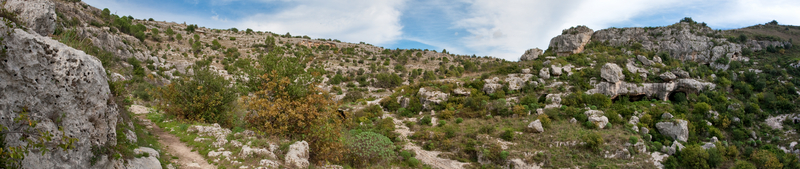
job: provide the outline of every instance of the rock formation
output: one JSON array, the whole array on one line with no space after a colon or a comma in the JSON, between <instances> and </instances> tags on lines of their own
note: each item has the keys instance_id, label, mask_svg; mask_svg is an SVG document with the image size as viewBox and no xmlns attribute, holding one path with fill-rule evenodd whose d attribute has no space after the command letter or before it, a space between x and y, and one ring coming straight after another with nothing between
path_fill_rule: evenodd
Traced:
<instances>
[{"instance_id":1,"label":"rock formation","mask_svg":"<svg viewBox=\"0 0 800 169\"><path fill-rule=\"evenodd\" d=\"M94 146L107 146L116 144L116 127L119 115L116 105L112 100L107 81L106 72L98 59L49 38L26 32L21 29L13 29L2 23L0 27L0 36L7 52L1 55L0 61L0 123L13 132L28 129L28 124L15 123L13 119L18 117L21 112L27 112L30 119L39 123L33 130L53 133L54 139L46 144L49 151L43 154L37 149L30 150L22 162L23 168L110 168L113 163L106 160L91 166L90 160L94 155L90 149ZM72 149L63 151L54 144L61 143L62 132L58 128L63 128L63 135L77 139ZM15 146L27 144L19 140L22 134L6 134L6 146ZM25 1L23 6L38 4ZM35 136L26 136L36 141Z\"/></svg>"},{"instance_id":2,"label":"rock formation","mask_svg":"<svg viewBox=\"0 0 800 169\"><path fill-rule=\"evenodd\" d=\"M672 82L658 83L647 83L637 84L624 82L624 81L617 83L602 82L595 85L595 88L587 91L587 94L601 93L613 98L622 95L637 96L644 95L650 98L655 98L666 101L671 93L676 92L692 92L694 93L713 89L715 88L715 84L707 82L702 82L692 79L679 79Z\"/></svg>"},{"instance_id":3,"label":"rock formation","mask_svg":"<svg viewBox=\"0 0 800 169\"><path fill-rule=\"evenodd\" d=\"M536 133L540 133L544 131L542 124L539 119L536 120L530 123L529 124L527 127L530 131Z\"/></svg>"},{"instance_id":4,"label":"rock formation","mask_svg":"<svg viewBox=\"0 0 800 169\"><path fill-rule=\"evenodd\" d=\"M309 156L309 150L308 143L305 141L298 141L291 145L290 146L289 150L285 157L285 165L292 168L307 168L310 164L308 160Z\"/></svg>"},{"instance_id":5,"label":"rock formation","mask_svg":"<svg viewBox=\"0 0 800 169\"><path fill-rule=\"evenodd\" d=\"M670 137L678 141L680 141L687 142L689 133L688 128L688 122L684 120L680 119L679 119L674 122L662 122L656 123L656 127L661 134L665 136Z\"/></svg>"},{"instance_id":6,"label":"rock formation","mask_svg":"<svg viewBox=\"0 0 800 169\"><path fill-rule=\"evenodd\" d=\"M419 99L422 104L424 109L428 110L432 109L431 104L439 104L444 102L448 100L449 94L443 92L437 91L431 91L427 90L424 88L420 88L417 94L421 97Z\"/></svg>"},{"instance_id":7,"label":"rock formation","mask_svg":"<svg viewBox=\"0 0 800 169\"><path fill-rule=\"evenodd\" d=\"M55 8L55 4L49 0L7 0L4 7L11 12L17 13L19 19L26 24L25 26L35 32L42 36L47 36L54 33L56 26L56 21L57 17Z\"/></svg>"},{"instance_id":8,"label":"rock formation","mask_svg":"<svg viewBox=\"0 0 800 169\"><path fill-rule=\"evenodd\" d=\"M606 63L601 69L601 77L604 79L608 82L612 83L616 83L622 80L626 76L622 73L622 69L617 65L613 63Z\"/></svg>"},{"instance_id":9,"label":"rock formation","mask_svg":"<svg viewBox=\"0 0 800 169\"><path fill-rule=\"evenodd\" d=\"M528 50L520 57L520 61L527 61L537 59L540 54L541 56L543 52L541 49L537 48L533 48Z\"/></svg>"},{"instance_id":10,"label":"rock formation","mask_svg":"<svg viewBox=\"0 0 800 169\"><path fill-rule=\"evenodd\" d=\"M574 27L567 29L563 30L561 35L552 38L549 44L549 47L554 50L558 56L567 56L571 54L580 53L584 50L585 45L589 42L594 32L593 30L585 26L581 25L581 26Z\"/></svg>"}]
</instances>

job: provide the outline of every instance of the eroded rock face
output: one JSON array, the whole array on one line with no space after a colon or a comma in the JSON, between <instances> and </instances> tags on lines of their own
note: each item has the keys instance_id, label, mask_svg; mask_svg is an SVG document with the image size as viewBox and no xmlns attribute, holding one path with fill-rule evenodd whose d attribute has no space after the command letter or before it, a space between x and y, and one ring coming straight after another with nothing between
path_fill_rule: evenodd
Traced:
<instances>
[{"instance_id":1,"label":"eroded rock face","mask_svg":"<svg viewBox=\"0 0 800 169\"><path fill-rule=\"evenodd\" d=\"M310 164L308 160L309 156L309 150L308 143L305 141L300 141L290 145L290 147L288 153L286 154L285 161L285 165L286 165L293 168L307 168Z\"/></svg>"},{"instance_id":2,"label":"eroded rock face","mask_svg":"<svg viewBox=\"0 0 800 169\"><path fill-rule=\"evenodd\" d=\"M138 154L136 155L141 155L147 152L147 156L142 156L144 157L130 159L125 166L125 168L130 169L154 169L161 168L161 164L158 158L160 155L157 151L151 148L147 147L142 147L134 149L134 153Z\"/></svg>"},{"instance_id":3,"label":"eroded rock face","mask_svg":"<svg viewBox=\"0 0 800 169\"><path fill-rule=\"evenodd\" d=\"M520 61L527 61L537 59L540 54L541 56L543 52L544 51L538 48L533 48L528 50L520 57Z\"/></svg>"},{"instance_id":4,"label":"eroded rock face","mask_svg":"<svg viewBox=\"0 0 800 169\"><path fill-rule=\"evenodd\" d=\"M688 130L688 122L684 120L680 119L679 119L674 122L660 122L655 125L658 130L662 135L670 137L676 140L686 142L688 138L689 131Z\"/></svg>"},{"instance_id":5,"label":"eroded rock face","mask_svg":"<svg viewBox=\"0 0 800 169\"><path fill-rule=\"evenodd\" d=\"M532 74L509 74L505 81L508 82L508 89L513 90L518 90L524 87L527 83L533 76Z\"/></svg>"},{"instance_id":6,"label":"eroded rock face","mask_svg":"<svg viewBox=\"0 0 800 169\"><path fill-rule=\"evenodd\" d=\"M671 81L675 80L677 77L676 75L670 72L666 72L659 75L659 77L663 80L668 82Z\"/></svg>"},{"instance_id":7,"label":"eroded rock face","mask_svg":"<svg viewBox=\"0 0 800 169\"><path fill-rule=\"evenodd\" d=\"M636 96L643 95L653 98L657 98L664 101L668 100L669 94L672 92L680 91L685 92L694 92L692 93L701 92L707 90L712 90L715 88L715 84L708 82L702 82L692 79L679 79L672 82L660 83L644 83L640 84L628 83L623 81L616 83L603 82L596 84L594 89L588 90L587 94L601 93L613 98L622 95Z\"/></svg>"},{"instance_id":8,"label":"eroded rock face","mask_svg":"<svg viewBox=\"0 0 800 169\"><path fill-rule=\"evenodd\" d=\"M18 18L26 24L25 26L42 36L47 36L53 34L55 30L56 26L56 19L57 17L55 9L55 5L52 1L46 0L7 0L4 7L10 11L18 14Z\"/></svg>"},{"instance_id":9,"label":"eroded rock face","mask_svg":"<svg viewBox=\"0 0 800 169\"><path fill-rule=\"evenodd\" d=\"M585 46L590 40L594 31L586 26L581 25L581 26L574 27L562 31L562 35L557 36L551 39L549 46L550 47L555 50L556 54L559 56L567 56L571 54L579 53L583 51Z\"/></svg>"},{"instance_id":10,"label":"eroded rock face","mask_svg":"<svg viewBox=\"0 0 800 169\"><path fill-rule=\"evenodd\" d=\"M420 88L418 92L419 98L422 103L424 110L428 110L432 109L431 104L439 104L448 100L449 94L443 92L437 91L431 91L424 88Z\"/></svg>"},{"instance_id":11,"label":"eroded rock face","mask_svg":"<svg viewBox=\"0 0 800 169\"><path fill-rule=\"evenodd\" d=\"M54 140L46 145L49 150L43 154L38 150L31 150L22 162L23 168L110 168L113 164L108 161L101 161L92 166L89 160L94 155L91 151L91 146L116 145L116 126L119 116L116 104L112 101L105 70L98 59L46 37L26 32L20 29L11 29L0 23L0 35L3 39L2 43L7 49L7 54L0 59L0 123L13 131L20 131L27 128L27 124L15 123L13 119L25 108L31 120L38 121L38 125L33 130L52 132ZM59 142L62 135L59 127L63 128L64 134L78 140L73 144L74 148L67 151L63 151L55 145ZM6 146L17 146L26 144L20 140L21 134L6 134ZM61 117L60 122L54 117Z\"/></svg>"},{"instance_id":12,"label":"eroded rock face","mask_svg":"<svg viewBox=\"0 0 800 169\"><path fill-rule=\"evenodd\" d=\"M499 78L495 77L496 78L488 79L484 79L485 84L482 90L484 92L487 94L492 94L496 92L497 90L501 89L503 85L498 83L500 82Z\"/></svg>"},{"instance_id":13,"label":"eroded rock face","mask_svg":"<svg viewBox=\"0 0 800 169\"><path fill-rule=\"evenodd\" d=\"M611 63L606 63L601 69L601 77L607 81L607 82L616 83L622 80L625 76L622 72L622 68L620 68L617 64Z\"/></svg>"}]
</instances>

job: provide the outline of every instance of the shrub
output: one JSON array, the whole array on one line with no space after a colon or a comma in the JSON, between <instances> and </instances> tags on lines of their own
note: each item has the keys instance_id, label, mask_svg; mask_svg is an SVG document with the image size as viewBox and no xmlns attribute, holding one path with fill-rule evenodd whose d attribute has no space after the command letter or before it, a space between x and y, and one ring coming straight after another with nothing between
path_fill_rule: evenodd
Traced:
<instances>
[{"instance_id":1,"label":"shrub","mask_svg":"<svg viewBox=\"0 0 800 169\"><path fill-rule=\"evenodd\" d=\"M158 89L160 107L164 108L165 112L177 116L178 118L210 123L218 123L223 126L231 126L231 119L229 119L229 114L233 107L232 103L237 99L234 91L228 88L230 82L206 67L199 68L195 67L193 70L194 74L188 77L184 76L182 79L173 81L173 83Z\"/></svg>"},{"instance_id":2,"label":"shrub","mask_svg":"<svg viewBox=\"0 0 800 169\"><path fill-rule=\"evenodd\" d=\"M513 130L509 129L507 129L501 134L501 138L507 141L513 141L514 139L514 134L515 134Z\"/></svg>"},{"instance_id":3,"label":"shrub","mask_svg":"<svg viewBox=\"0 0 800 169\"><path fill-rule=\"evenodd\" d=\"M357 165L362 165L371 163L376 162L383 162L391 160L395 156L394 151L395 147L391 140L385 136L377 133L371 132L362 132L352 136L348 143L347 147L350 151L350 156L349 160Z\"/></svg>"},{"instance_id":4,"label":"shrub","mask_svg":"<svg viewBox=\"0 0 800 169\"><path fill-rule=\"evenodd\" d=\"M733 169L756 169L756 166L753 164L745 160L737 160L732 168Z\"/></svg>"},{"instance_id":5,"label":"shrub","mask_svg":"<svg viewBox=\"0 0 800 169\"><path fill-rule=\"evenodd\" d=\"M767 150L758 150L752 154L750 159L753 161L758 168L767 169L778 169L783 168L783 164L779 161L773 153Z\"/></svg>"},{"instance_id":6,"label":"shrub","mask_svg":"<svg viewBox=\"0 0 800 169\"><path fill-rule=\"evenodd\" d=\"M456 124L459 124L463 122L463 119L461 118L457 118L456 120Z\"/></svg>"},{"instance_id":7,"label":"shrub","mask_svg":"<svg viewBox=\"0 0 800 169\"><path fill-rule=\"evenodd\" d=\"M479 132L485 134L491 134L495 132L495 128L494 126L484 125L479 128Z\"/></svg>"},{"instance_id":8,"label":"shrub","mask_svg":"<svg viewBox=\"0 0 800 169\"><path fill-rule=\"evenodd\" d=\"M598 152L600 151L602 147L600 147L604 144L604 140L601 135L597 132L593 132L581 137L582 141L586 143L585 145L587 148L596 152Z\"/></svg>"},{"instance_id":9,"label":"shrub","mask_svg":"<svg viewBox=\"0 0 800 169\"><path fill-rule=\"evenodd\" d=\"M446 125L446 121L444 120L439 120L437 124L438 127L441 127Z\"/></svg>"},{"instance_id":10,"label":"shrub","mask_svg":"<svg viewBox=\"0 0 800 169\"><path fill-rule=\"evenodd\" d=\"M393 88L398 86L402 84L403 81L401 77L400 78L397 74L381 73L376 75L376 80L374 84L373 82L373 86L381 88Z\"/></svg>"},{"instance_id":11,"label":"shrub","mask_svg":"<svg viewBox=\"0 0 800 169\"><path fill-rule=\"evenodd\" d=\"M707 162L709 155L702 147L695 145L691 145L684 148L681 152L681 164L683 167L692 168L699 168L703 169L710 168L710 167Z\"/></svg>"},{"instance_id":12,"label":"shrub","mask_svg":"<svg viewBox=\"0 0 800 169\"><path fill-rule=\"evenodd\" d=\"M431 121L431 117L429 116L425 116L423 117L417 122L421 125L430 125L428 126L432 125Z\"/></svg>"},{"instance_id":13,"label":"shrub","mask_svg":"<svg viewBox=\"0 0 800 169\"><path fill-rule=\"evenodd\" d=\"M552 122L548 115L544 114L537 117L537 119L542 123L542 127L546 128L550 128L552 123Z\"/></svg>"},{"instance_id":14,"label":"shrub","mask_svg":"<svg viewBox=\"0 0 800 169\"><path fill-rule=\"evenodd\" d=\"M636 144L639 140L640 139L636 136L633 136L629 137L629 143L634 144Z\"/></svg>"}]
</instances>

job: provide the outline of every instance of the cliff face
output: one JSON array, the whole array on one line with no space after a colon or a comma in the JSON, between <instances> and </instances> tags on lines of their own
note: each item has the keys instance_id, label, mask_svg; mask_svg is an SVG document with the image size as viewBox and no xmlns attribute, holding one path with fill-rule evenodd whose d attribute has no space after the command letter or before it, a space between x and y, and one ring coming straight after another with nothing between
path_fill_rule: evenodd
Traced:
<instances>
[{"instance_id":1,"label":"cliff face","mask_svg":"<svg viewBox=\"0 0 800 169\"><path fill-rule=\"evenodd\" d=\"M40 149L31 149L22 162L23 168L111 168L114 164L103 159L92 167L90 160L94 155L91 151L92 146L116 145L116 134L115 130L119 115L116 104L112 101L105 70L98 59L44 36L13 28L15 26L2 24L0 28L0 35L4 52L0 59L0 108L0 123L11 131L23 131L27 130L44 131L53 134L53 140L45 143L46 153L42 154ZM9 146L18 146L28 144L19 140L22 136L36 140L37 134L6 134L5 143ZM64 151L55 145L63 143L62 136L77 138L73 148ZM30 128L28 123L14 121L24 110L31 120L39 122L34 128Z\"/></svg>"}]
</instances>

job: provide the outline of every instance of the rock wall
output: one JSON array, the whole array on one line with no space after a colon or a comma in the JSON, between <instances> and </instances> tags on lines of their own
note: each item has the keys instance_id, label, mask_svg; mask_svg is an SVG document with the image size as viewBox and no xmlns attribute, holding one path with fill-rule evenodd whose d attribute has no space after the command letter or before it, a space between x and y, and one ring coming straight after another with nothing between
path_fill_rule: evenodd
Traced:
<instances>
[{"instance_id":1,"label":"rock wall","mask_svg":"<svg viewBox=\"0 0 800 169\"><path fill-rule=\"evenodd\" d=\"M89 162L94 155L91 151L91 146L116 145L116 135L115 128L119 117L116 105L112 100L107 81L106 72L98 59L49 38L26 32L21 29L13 29L3 23L0 27L0 37L2 37L2 46L7 52L0 56L0 102L0 124L7 127L12 131L21 131L27 128L27 124L15 123L13 119L25 108L31 120L39 122L34 130L51 132L56 139L46 144L48 151L43 154L37 149L30 150L22 162L24 168L111 168L114 163L104 159L93 166ZM61 127L66 136L78 139L74 144L74 148L64 151L55 147L61 140L62 132L57 130ZM5 141L8 146L17 146L27 144L19 140L22 134L7 134Z\"/></svg>"},{"instance_id":2,"label":"rock wall","mask_svg":"<svg viewBox=\"0 0 800 169\"><path fill-rule=\"evenodd\" d=\"M583 51L585 46L590 40L594 31L586 26L580 26L574 27L562 31L562 35L557 36L551 39L549 46L551 48L555 51L558 56L567 56L571 54L579 53Z\"/></svg>"},{"instance_id":3,"label":"rock wall","mask_svg":"<svg viewBox=\"0 0 800 169\"><path fill-rule=\"evenodd\" d=\"M52 34L55 30L56 26L56 19L57 17L55 9L55 4L48 0L9 0L5 2L5 8L11 12L17 13L19 19L26 24L25 26L32 30L40 35L45 36Z\"/></svg>"}]
</instances>

